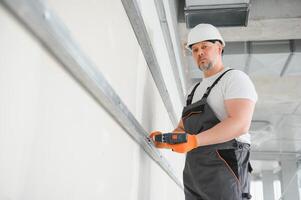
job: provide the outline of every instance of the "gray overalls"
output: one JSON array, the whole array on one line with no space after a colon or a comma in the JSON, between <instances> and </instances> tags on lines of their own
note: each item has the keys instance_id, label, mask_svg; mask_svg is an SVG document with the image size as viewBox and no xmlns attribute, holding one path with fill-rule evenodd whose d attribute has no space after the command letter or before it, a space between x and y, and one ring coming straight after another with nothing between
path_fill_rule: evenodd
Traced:
<instances>
[{"instance_id":1,"label":"gray overalls","mask_svg":"<svg viewBox=\"0 0 301 200\"><path fill-rule=\"evenodd\" d=\"M252 169L249 163L249 155L250 145L248 144L239 142L234 139L233 140L223 143L199 147L187 153L186 158L185 167L183 173L185 196L185 200L239 200L250 199L251 195L249 194L250 182L250 173ZM207 102L207 98L211 90L218 82L231 68L219 76L211 86L207 88L207 89L201 100L191 104L194 93L199 84L196 85L187 99L187 105L183 108L182 117L185 131L190 134L197 134L211 128L220 122Z\"/></svg>"}]
</instances>

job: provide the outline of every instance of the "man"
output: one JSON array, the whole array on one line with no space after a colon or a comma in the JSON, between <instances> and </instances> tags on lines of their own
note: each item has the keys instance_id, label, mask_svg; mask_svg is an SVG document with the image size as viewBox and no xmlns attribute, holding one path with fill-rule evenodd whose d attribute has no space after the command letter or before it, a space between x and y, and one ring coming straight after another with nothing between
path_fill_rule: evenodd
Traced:
<instances>
[{"instance_id":1,"label":"man","mask_svg":"<svg viewBox=\"0 0 301 200\"><path fill-rule=\"evenodd\" d=\"M187 153L183 175L186 200L233 200L250 199L250 177L251 167L249 163L250 140L250 136L248 132L257 98L257 94L253 84L247 75L241 71L237 70L232 70L224 66L222 62L222 54L225 43L217 28L209 24L199 24L191 30L188 36L187 48L192 52L193 58L204 75L202 82L194 86L187 98L187 105L184 107L181 120L173 133L183 134L187 133L187 141L179 144L173 144L154 141L156 147L171 149L176 152L183 153ZM159 131L153 131L150 136L153 140L157 135L163 134Z\"/></svg>"}]
</instances>

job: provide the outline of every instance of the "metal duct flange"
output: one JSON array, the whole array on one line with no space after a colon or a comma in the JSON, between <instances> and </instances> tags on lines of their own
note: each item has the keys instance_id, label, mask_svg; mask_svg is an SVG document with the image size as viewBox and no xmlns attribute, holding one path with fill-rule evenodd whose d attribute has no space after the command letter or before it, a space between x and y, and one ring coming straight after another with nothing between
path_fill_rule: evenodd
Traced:
<instances>
[{"instance_id":1,"label":"metal duct flange","mask_svg":"<svg viewBox=\"0 0 301 200\"><path fill-rule=\"evenodd\" d=\"M223 5L214 1L186 0L185 2L185 6L184 10L186 26L188 28L192 28L200 23L209 23L218 26L226 27L231 26L247 26L248 19L249 13L249 6L250 8L249 0L242 0L222 1Z\"/></svg>"}]
</instances>

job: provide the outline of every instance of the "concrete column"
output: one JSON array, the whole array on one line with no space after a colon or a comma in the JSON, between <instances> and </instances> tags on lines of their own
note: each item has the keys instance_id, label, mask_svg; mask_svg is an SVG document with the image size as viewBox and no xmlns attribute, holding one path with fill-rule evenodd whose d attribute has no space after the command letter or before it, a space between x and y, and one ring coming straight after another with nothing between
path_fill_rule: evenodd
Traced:
<instances>
[{"instance_id":1,"label":"concrete column","mask_svg":"<svg viewBox=\"0 0 301 200\"><path fill-rule=\"evenodd\" d=\"M297 177L296 173L298 169L297 166L296 160L282 160L281 163L281 169L282 167L281 174L281 179L282 193L284 193L283 198L283 200L299 200L298 180Z\"/></svg>"},{"instance_id":2,"label":"concrete column","mask_svg":"<svg viewBox=\"0 0 301 200\"><path fill-rule=\"evenodd\" d=\"M274 175L272 171L270 170L268 171L262 171L262 175L263 189L264 200L273 200L275 199L274 194L274 186L273 188Z\"/></svg>"}]
</instances>

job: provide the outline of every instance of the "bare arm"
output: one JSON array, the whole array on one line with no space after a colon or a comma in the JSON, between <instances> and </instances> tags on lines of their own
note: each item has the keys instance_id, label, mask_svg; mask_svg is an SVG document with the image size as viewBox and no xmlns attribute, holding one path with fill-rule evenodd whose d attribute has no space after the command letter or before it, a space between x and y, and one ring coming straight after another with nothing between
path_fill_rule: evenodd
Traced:
<instances>
[{"instance_id":1,"label":"bare arm","mask_svg":"<svg viewBox=\"0 0 301 200\"><path fill-rule=\"evenodd\" d=\"M198 146L203 146L213 144L222 143L233 139L247 132L250 126L255 104L254 102L248 99L232 99L228 100L225 100L225 106L228 117L224 120L219 123L212 128L205 131L197 135L197 140Z\"/></svg>"},{"instance_id":2,"label":"bare arm","mask_svg":"<svg viewBox=\"0 0 301 200\"><path fill-rule=\"evenodd\" d=\"M171 132L178 133L184 133L185 132L183 123L182 119L181 119L178 124L178 126Z\"/></svg>"}]
</instances>

